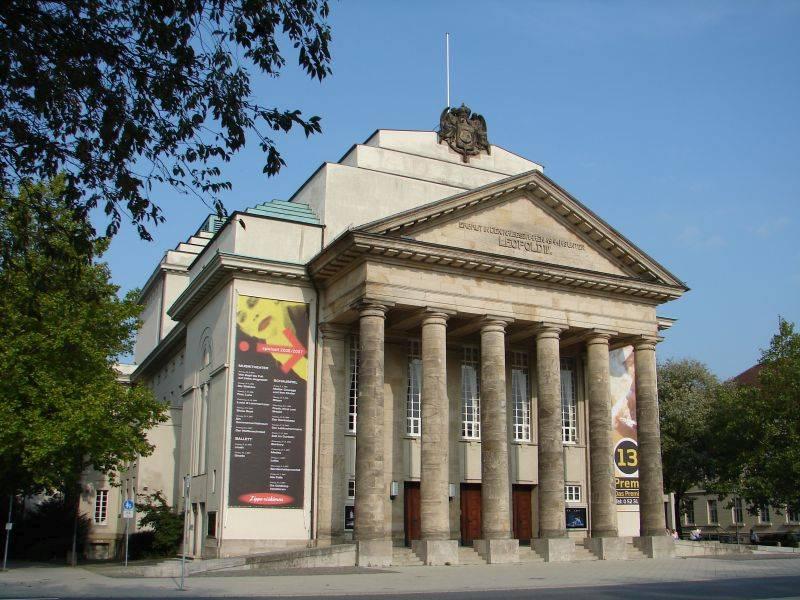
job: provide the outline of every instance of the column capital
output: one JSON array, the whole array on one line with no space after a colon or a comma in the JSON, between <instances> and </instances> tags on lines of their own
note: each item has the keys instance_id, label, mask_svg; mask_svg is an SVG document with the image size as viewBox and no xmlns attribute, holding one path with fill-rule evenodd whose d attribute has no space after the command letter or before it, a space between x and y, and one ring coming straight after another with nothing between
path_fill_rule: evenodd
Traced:
<instances>
[{"instance_id":1,"label":"column capital","mask_svg":"<svg viewBox=\"0 0 800 600\"><path fill-rule=\"evenodd\" d=\"M319 330L323 339L328 340L345 339L350 332L350 330L348 326L340 324L324 322L319 324Z\"/></svg>"},{"instance_id":2,"label":"column capital","mask_svg":"<svg viewBox=\"0 0 800 600\"><path fill-rule=\"evenodd\" d=\"M446 324L449 318L457 314L456 311L434 307L426 307L422 313L421 318L421 325L432 324Z\"/></svg>"},{"instance_id":3,"label":"column capital","mask_svg":"<svg viewBox=\"0 0 800 600\"><path fill-rule=\"evenodd\" d=\"M391 307L393 303L380 301L369 299L361 299L350 306L359 312L359 317L371 316L385 318L388 311Z\"/></svg>"},{"instance_id":4,"label":"column capital","mask_svg":"<svg viewBox=\"0 0 800 600\"><path fill-rule=\"evenodd\" d=\"M533 330L537 340L540 339L552 338L559 339L562 332L568 329L567 325L553 322L537 322L534 330Z\"/></svg>"},{"instance_id":5,"label":"column capital","mask_svg":"<svg viewBox=\"0 0 800 600\"><path fill-rule=\"evenodd\" d=\"M645 350L655 350L656 345L665 338L658 336L654 336L642 335L635 338L632 342L634 349L638 351Z\"/></svg>"},{"instance_id":6,"label":"column capital","mask_svg":"<svg viewBox=\"0 0 800 600\"><path fill-rule=\"evenodd\" d=\"M514 321L512 318L504 317L493 315L484 315L480 321L480 326L481 332L494 331L504 332L507 325Z\"/></svg>"},{"instance_id":7,"label":"column capital","mask_svg":"<svg viewBox=\"0 0 800 600\"><path fill-rule=\"evenodd\" d=\"M585 337L587 346L589 345L600 344L608 345L611 338L617 335L617 332L609 330L595 328L588 331Z\"/></svg>"}]
</instances>

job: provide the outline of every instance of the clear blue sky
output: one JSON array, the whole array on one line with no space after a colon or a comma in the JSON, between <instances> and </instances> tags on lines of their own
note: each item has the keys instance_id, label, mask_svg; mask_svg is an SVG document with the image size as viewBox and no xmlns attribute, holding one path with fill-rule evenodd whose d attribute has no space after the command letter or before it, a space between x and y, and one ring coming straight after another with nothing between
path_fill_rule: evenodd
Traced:
<instances>
[{"instance_id":1,"label":"clear blue sky","mask_svg":"<svg viewBox=\"0 0 800 600\"><path fill-rule=\"evenodd\" d=\"M259 98L266 104L297 108L322 117L323 133L307 140L299 132L277 139L288 165L275 179L261 175L262 160L254 143L226 168L235 187L224 198L228 210L240 209L270 198L287 198L324 161L336 161L354 143L363 141L376 128L434 129L444 104L444 31L452 33L452 104L464 102L487 118L490 141L544 165L547 174L693 288L681 300L663 305L658 314L679 319L659 348L659 358L694 357L725 379L753 365L777 328L778 314L800 325L800 7L800 2L433 2L421 1L382 2L346 0L332 3L333 76L322 83L309 81L294 67L296 58L286 50L290 68L278 79L258 81ZM163 253L194 232L209 211L201 203L165 189L159 197L168 221L154 232L155 243L139 241L130 227L115 239L107 255L115 280L125 289L142 286Z\"/></svg>"}]
</instances>

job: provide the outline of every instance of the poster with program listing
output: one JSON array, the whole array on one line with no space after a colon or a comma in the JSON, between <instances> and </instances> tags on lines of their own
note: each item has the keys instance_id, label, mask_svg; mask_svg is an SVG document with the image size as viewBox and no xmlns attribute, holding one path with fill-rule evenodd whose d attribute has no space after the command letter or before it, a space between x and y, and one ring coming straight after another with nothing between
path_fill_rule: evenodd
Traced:
<instances>
[{"instance_id":1,"label":"poster with program listing","mask_svg":"<svg viewBox=\"0 0 800 600\"><path fill-rule=\"evenodd\" d=\"M307 352L309 321L309 308L307 304L241 295L237 298L233 396L231 426L231 450L229 480L229 507L302 508L304 499L304 481L308 363Z\"/></svg>"},{"instance_id":2,"label":"poster with program listing","mask_svg":"<svg viewBox=\"0 0 800 600\"><path fill-rule=\"evenodd\" d=\"M636 408L635 371L633 346L628 346L610 352L610 377L612 408L612 439L614 456L616 491L616 502L618 506L639 506L639 467Z\"/></svg>"}]
</instances>

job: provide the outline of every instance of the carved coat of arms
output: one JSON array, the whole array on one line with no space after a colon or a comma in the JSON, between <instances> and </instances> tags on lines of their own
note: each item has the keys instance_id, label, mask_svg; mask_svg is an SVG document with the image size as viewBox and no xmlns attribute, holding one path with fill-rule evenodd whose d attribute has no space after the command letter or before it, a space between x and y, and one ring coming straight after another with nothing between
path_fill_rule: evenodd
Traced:
<instances>
[{"instance_id":1,"label":"carved coat of arms","mask_svg":"<svg viewBox=\"0 0 800 600\"><path fill-rule=\"evenodd\" d=\"M471 109L462 104L460 108L445 108L441 115L438 136L439 143L446 142L452 150L462 155L463 162L469 162L469 156L477 155L483 150L491 154L486 122L481 115L472 113Z\"/></svg>"}]
</instances>

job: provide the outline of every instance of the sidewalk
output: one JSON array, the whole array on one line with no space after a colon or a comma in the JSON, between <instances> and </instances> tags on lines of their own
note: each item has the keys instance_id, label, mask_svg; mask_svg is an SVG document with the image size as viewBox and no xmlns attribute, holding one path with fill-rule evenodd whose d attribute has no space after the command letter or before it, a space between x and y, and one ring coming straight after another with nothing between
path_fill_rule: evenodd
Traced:
<instances>
[{"instance_id":1,"label":"sidewalk","mask_svg":"<svg viewBox=\"0 0 800 600\"><path fill-rule=\"evenodd\" d=\"M771 554L764 555L685 558L655 560L566 563L435 567L403 567L364 571L351 568L289 570L267 574L256 571L218 573L187 578L186 586L191 596L235 596L372 595L395 593L418 593L575 587L643 583L726 580L800 575L800 556ZM12 565L11 571L0 574L0 598L43 597L110 597L163 598L186 597L186 593L178 591L176 579L130 579L106 577L91 569L32 565Z\"/></svg>"}]
</instances>

